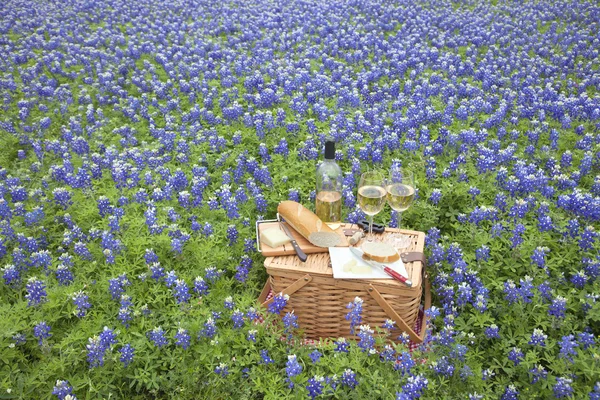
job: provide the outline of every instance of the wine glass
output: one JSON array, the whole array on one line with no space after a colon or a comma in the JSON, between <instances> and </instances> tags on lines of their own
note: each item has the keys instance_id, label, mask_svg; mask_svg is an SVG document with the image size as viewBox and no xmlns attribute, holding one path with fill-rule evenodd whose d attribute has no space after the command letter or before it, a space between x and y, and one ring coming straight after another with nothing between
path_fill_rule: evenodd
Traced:
<instances>
[{"instance_id":1,"label":"wine glass","mask_svg":"<svg viewBox=\"0 0 600 400\"><path fill-rule=\"evenodd\" d=\"M374 240L372 231L373 219L374 215L378 214L384 207L386 198L385 179L382 173L377 171L370 171L362 174L360 180L358 188L358 202L361 209L369 218L369 233L366 239L370 242Z\"/></svg>"},{"instance_id":2,"label":"wine glass","mask_svg":"<svg viewBox=\"0 0 600 400\"><path fill-rule=\"evenodd\" d=\"M399 165L392 165L386 184L387 200L391 208L398 213L398 228L401 228L402 212L409 208L413 201L415 192L414 175L411 170L404 168ZM410 244L410 236L398 233L391 235L391 239L395 244L398 249L407 248Z\"/></svg>"}]
</instances>

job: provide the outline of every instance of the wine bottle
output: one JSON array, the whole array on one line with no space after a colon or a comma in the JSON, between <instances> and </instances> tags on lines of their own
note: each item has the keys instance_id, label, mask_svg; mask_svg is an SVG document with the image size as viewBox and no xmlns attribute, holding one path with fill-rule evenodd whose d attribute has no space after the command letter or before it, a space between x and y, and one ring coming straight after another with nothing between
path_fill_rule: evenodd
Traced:
<instances>
[{"instance_id":1,"label":"wine bottle","mask_svg":"<svg viewBox=\"0 0 600 400\"><path fill-rule=\"evenodd\" d=\"M342 188L342 173L341 169L335 160L335 141L328 139L325 144L325 155L324 160L318 167L316 173L316 215L333 229L337 229L341 224L341 208L342 198L341 194Z\"/></svg>"}]
</instances>

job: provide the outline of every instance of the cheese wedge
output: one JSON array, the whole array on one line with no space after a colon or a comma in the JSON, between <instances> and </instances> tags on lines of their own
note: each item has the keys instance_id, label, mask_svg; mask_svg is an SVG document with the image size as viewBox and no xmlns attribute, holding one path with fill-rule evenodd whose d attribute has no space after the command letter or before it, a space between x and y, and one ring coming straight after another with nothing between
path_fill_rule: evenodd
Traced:
<instances>
[{"instance_id":1,"label":"cheese wedge","mask_svg":"<svg viewBox=\"0 0 600 400\"><path fill-rule=\"evenodd\" d=\"M277 227L273 227L275 228L270 228L265 230L261 232L260 236L261 242L265 244L270 247L275 248L280 246L291 241L289 237Z\"/></svg>"}]
</instances>

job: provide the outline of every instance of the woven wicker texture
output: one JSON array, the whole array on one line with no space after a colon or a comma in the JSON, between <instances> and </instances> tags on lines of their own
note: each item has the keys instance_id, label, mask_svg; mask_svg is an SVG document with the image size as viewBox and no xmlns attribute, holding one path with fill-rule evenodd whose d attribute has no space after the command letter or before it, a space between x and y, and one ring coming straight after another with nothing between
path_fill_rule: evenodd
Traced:
<instances>
[{"instance_id":1,"label":"woven wicker texture","mask_svg":"<svg viewBox=\"0 0 600 400\"><path fill-rule=\"evenodd\" d=\"M390 317L375 300L369 290L371 286L375 288L399 316L410 326L414 326L419 312L422 290L421 280L422 262L413 262L405 264L409 276L414 285L410 288L399 282L391 279L377 280L354 280L334 279L332 272L328 253L311 254L304 264L295 256L268 257L265 261L265 266L270 276L268 282L274 293L282 292L298 281L303 285L291 295L284 312L294 311L298 318L299 325L308 339L347 337L351 337L349 321L345 319L347 312L346 306L358 296L363 300L362 324L368 324L373 328L381 325ZM423 251L424 241L424 232L402 230L401 232L411 237L411 245L402 251ZM376 240L385 240L384 235L399 231L395 229L387 229L385 234L376 235ZM310 281L306 282L305 275L310 275ZM356 227L347 223L345 228Z\"/></svg>"}]
</instances>

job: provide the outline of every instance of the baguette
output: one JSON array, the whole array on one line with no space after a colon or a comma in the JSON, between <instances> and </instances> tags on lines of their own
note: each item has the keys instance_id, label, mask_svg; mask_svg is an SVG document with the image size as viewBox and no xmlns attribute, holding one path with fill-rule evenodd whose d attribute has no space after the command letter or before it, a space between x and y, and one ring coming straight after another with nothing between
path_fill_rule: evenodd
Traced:
<instances>
[{"instance_id":1,"label":"baguette","mask_svg":"<svg viewBox=\"0 0 600 400\"><path fill-rule=\"evenodd\" d=\"M277 209L279 214L283 217L288 224L312 244L319 247L333 247L339 244L341 240L340 236L334 231L315 214L297 202L291 201L284 201L279 204Z\"/></svg>"},{"instance_id":2,"label":"baguette","mask_svg":"<svg viewBox=\"0 0 600 400\"><path fill-rule=\"evenodd\" d=\"M362 244L362 249L366 257L371 260L375 261L379 263L392 263L400 259L400 256L394 247L382 242L366 242Z\"/></svg>"}]
</instances>

